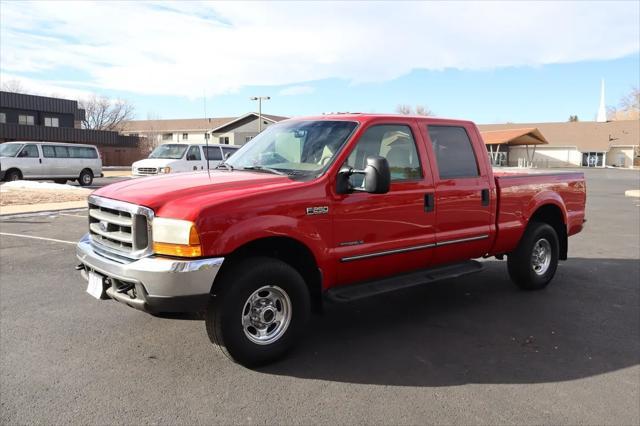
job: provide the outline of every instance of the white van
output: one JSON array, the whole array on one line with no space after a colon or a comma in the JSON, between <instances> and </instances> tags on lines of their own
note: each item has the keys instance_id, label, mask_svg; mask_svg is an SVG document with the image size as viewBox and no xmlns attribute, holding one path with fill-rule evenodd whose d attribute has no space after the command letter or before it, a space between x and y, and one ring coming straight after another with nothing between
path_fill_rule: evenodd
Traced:
<instances>
[{"instance_id":1,"label":"white van","mask_svg":"<svg viewBox=\"0 0 640 426\"><path fill-rule=\"evenodd\" d=\"M208 147L204 144L163 144L154 149L147 159L140 160L132 164L132 176L146 176L160 174L207 170L207 157L209 160L209 168L213 169L219 165L223 160L237 151L240 147L231 145L208 144ZM208 154L205 158L205 153L208 149Z\"/></svg>"},{"instance_id":2,"label":"white van","mask_svg":"<svg viewBox=\"0 0 640 426\"><path fill-rule=\"evenodd\" d=\"M87 186L92 184L94 177L102 177L102 162L99 154L95 146L79 144L48 142L26 142L9 142L0 144L0 179L5 181L44 179L63 184L70 180L77 180L80 185Z\"/></svg>"}]
</instances>

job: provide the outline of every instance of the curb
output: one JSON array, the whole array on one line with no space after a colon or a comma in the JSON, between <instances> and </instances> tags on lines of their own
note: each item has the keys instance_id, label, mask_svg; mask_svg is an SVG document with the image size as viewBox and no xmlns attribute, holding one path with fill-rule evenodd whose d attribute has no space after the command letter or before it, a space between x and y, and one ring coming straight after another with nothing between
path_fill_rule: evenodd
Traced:
<instances>
[{"instance_id":1,"label":"curb","mask_svg":"<svg viewBox=\"0 0 640 426\"><path fill-rule=\"evenodd\" d=\"M11 205L0 207L0 217L30 214L46 213L48 214L59 211L86 209L87 207L87 200L81 201L74 201L58 203L47 203L28 205Z\"/></svg>"},{"instance_id":2,"label":"curb","mask_svg":"<svg viewBox=\"0 0 640 426\"><path fill-rule=\"evenodd\" d=\"M14 213L0 214L0 219L16 218L21 217L26 217L41 216L53 214L57 213L74 212L81 212L87 209L85 208L64 208L66 209L48 210L29 212L18 212Z\"/></svg>"}]
</instances>

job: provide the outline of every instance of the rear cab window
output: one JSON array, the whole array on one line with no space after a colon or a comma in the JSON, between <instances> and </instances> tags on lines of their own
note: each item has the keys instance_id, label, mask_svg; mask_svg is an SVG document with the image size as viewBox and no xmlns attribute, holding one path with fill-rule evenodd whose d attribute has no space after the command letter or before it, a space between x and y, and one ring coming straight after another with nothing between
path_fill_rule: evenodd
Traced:
<instances>
[{"instance_id":1,"label":"rear cab window","mask_svg":"<svg viewBox=\"0 0 640 426\"><path fill-rule=\"evenodd\" d=\"M222 154L220 148L220 147L215 146L213 147L205 147L205 153L207 160L215 161L219 161L222 160Z\"/></svg>"},{"instance_id":2,"label":"rear cab window","mask_svg":"<svg viewBox=\"0 0 640 426\"><path fill-rule=\"evenodd\" d=\"M465 128L461 126L437 125L428 125L428 131L436 161L437 166L440 179L475 178L480 176L479 168L475 152L470 138Z\"/></svg>"}]
</instances>

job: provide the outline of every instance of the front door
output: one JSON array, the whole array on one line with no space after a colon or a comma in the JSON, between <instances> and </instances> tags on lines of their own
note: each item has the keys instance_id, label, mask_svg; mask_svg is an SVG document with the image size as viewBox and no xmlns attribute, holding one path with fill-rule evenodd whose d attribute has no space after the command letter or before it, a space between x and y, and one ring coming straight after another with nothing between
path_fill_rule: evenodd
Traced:
<instances>
[{"instance_id":1,"label":"front door","mask_svg":"<svg viewBox=\"0 0 640 426\"><path fill-rule=\"evenodd\" d=\"M37 144L26 144L18 154L18 158L20 158L20 166L24 178L35 178L44 176L41 157L38 148Z\"/></svg>"},{"instance_id":2,"label":"front door","mask_svg":"<svg viewBox=\"0 0 640 426\"><path fill-rule=\"evenodd\" d=\"M435 204L437 227L436 233L437 247L435 251L436 260L440 264L480 257L490 250L490 241L493 208L495 201L489 173L478 162L479 155L484 155L484 147L473 128L467 128L463 126L428 125L427 132L435 162L434 173L436 198Z\"/></svg>"},{"instance_id":3,"label":"front door","mask_svg":"<svg viewBox=\"0 0 640 426\"><path fill-rule=\"evenodd\" d=\"M417 144L416 138L421 138L415 125L390 124L374 124L365 131L348 157L347 165L356 169L364 169L367 157L380 155L388 159L392 179L389 192L385 194L373 194L358 192L340 196L333 206L334 234L334 244L337 264L335 281L337 285L364 281L377 277L389 276L427 267L431 262L434 238L435 213L425 203L428 194L433 195L433 185L426 159L424 144ZM351 184L357 188L363 186L363 175L352 175Z\"/></svg>"}]
</instances>

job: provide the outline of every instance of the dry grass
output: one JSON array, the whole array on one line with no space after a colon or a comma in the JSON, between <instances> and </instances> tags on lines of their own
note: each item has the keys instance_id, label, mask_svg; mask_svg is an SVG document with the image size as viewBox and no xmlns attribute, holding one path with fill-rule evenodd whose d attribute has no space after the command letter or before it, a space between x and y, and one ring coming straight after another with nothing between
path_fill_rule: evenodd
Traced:
<instances>
[{"instance_id":1,"label":"dry grass","mask_svg":"<svg viewBox=\"0 0 640 426\"><path fill-rule=\"evenodd\" d=\"M71 191L67 190L62 191L46 189L26 189L4 188L0 187L0 206L19 205L30 205L44 203L50 203L74 201L81 201L86 200L88 196L92 191L88 189L84 189Z\"/></svg>"}]
</instances>

